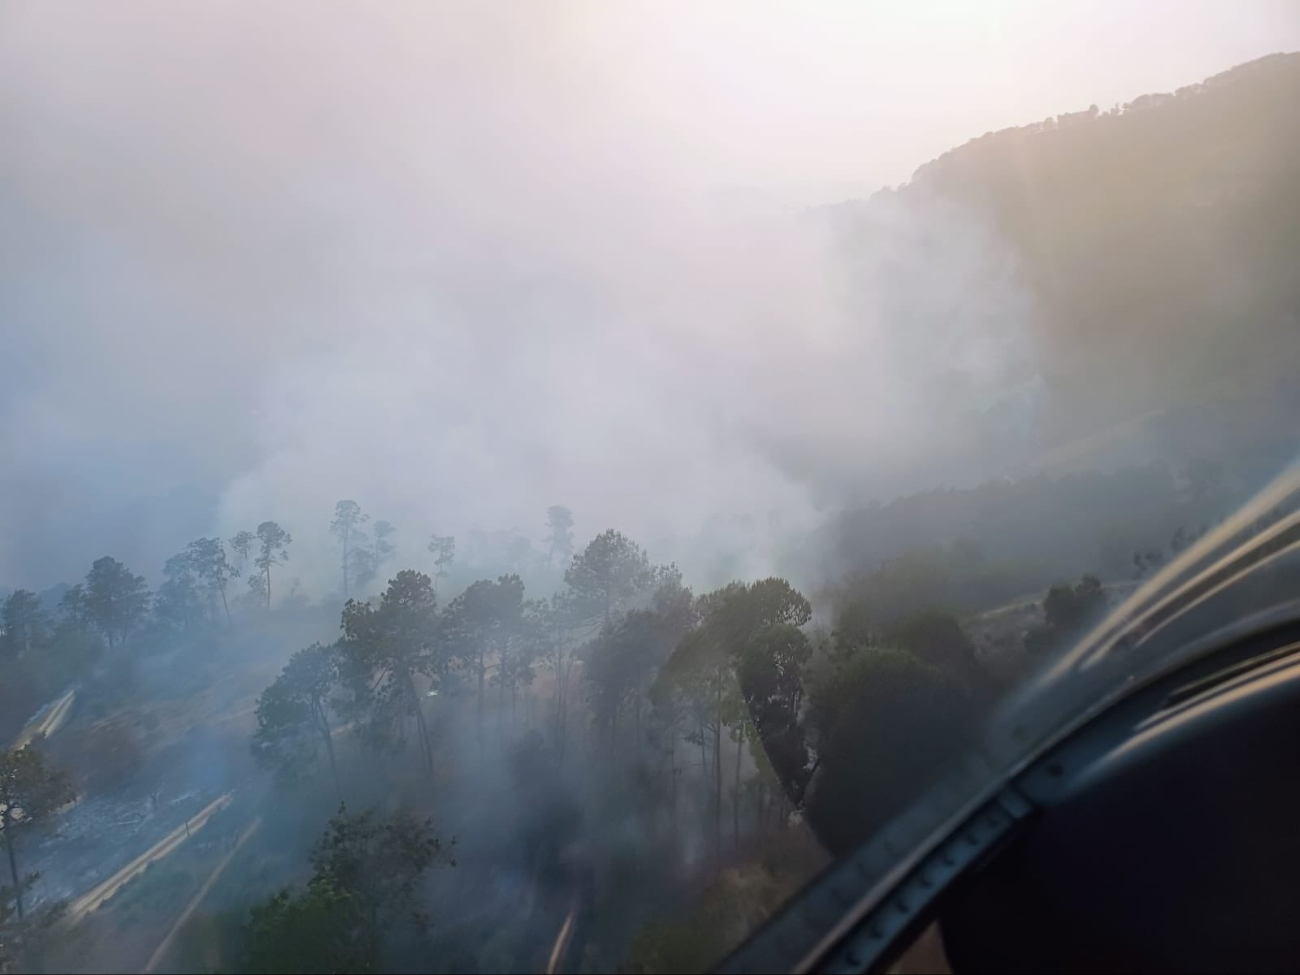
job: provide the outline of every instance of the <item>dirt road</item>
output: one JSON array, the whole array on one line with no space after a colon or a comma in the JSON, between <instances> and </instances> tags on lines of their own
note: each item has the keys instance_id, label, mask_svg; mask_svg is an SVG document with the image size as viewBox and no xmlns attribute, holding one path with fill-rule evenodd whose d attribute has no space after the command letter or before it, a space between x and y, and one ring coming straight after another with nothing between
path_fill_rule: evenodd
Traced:
<instances>
[{"instance_id":1,"label":"dirt road","mask_svg":"<svg viewBox=\"0 0 1300 975\"><path fill-rule=\"evenodd\" d=\"M23 747L40 735L51 736L65 723L70 713L76 694L75 689L71 689L48 706L28 723L15 741L14 748L18 749Z\"/></svg>"},{"instance_id":2,"label":"dirt road","mask_svg":"<svg viewBox=\"0 0 1300 975\"><path fill-rule=\"evenodd\" d=\"M87 893L71 902L65 916L68 923L75 923L96 909L115 894L121 887L144 871L149 865L171 853L207 824L211 817L229 804L233 797L233 793L228 792L211 803L198 813Z\"/></svg>"},{"instance_id":3,"label":"dirt road","mask_svg":"<svg viewBox=\"0 0 1300 975\"><path fill-rule=\"evenodd\" d=\"M260 817L256 817L240 835L235 845L230 851L217 865L172 926L168 933L153 953L143 969L144 974L151 973L166 956L177 934L199 905L245 843L260 826Z\"/></svg>"}]
</instances>

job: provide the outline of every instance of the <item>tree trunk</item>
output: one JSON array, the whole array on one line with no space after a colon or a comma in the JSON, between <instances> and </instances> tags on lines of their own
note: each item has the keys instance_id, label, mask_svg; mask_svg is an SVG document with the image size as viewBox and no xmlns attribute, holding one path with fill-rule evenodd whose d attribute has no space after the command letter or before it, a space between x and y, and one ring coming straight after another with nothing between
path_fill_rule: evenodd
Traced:
<instances>
[{"instance_id":1,"label":"tree trunk","mask_svg":"<svg viewBox=\"0 0 1300 975\"><path fill-rule=\"evenodd\" d=\"M346 603L349 593L349 575L348 571L349 559L349 540L348 535L346 532L343 537L342 556L342 582L343 598Z\"/></svg>"},{"instance_id":2,"label":"tree trunk","mask_svg":"<svg viewBox=\"0 0 1300 975\"><path fill-rule=\"evenodd\" d=\"M565 750L564 729L564 707L562 690L557 686L554 737L557 763L562 764Z\"/></svg>"},{"instance_id":3,"label":"tree trunk","mask_svg":"<svg viewBox=\"0 0 1300 975\"><path fill-rule=\"evenodd\" d=\"M640 702L641 702L639 691L634 694L633 706L634 713L635 754L639 759L641 748Z\"/></svg>"},{"instance_id":4,"label":"tree trunk","mask_svg":"<svg viewBox=\"0 0 1300 975\"><path fill-rule=\"evenodd\" d=\"M741 793L740 794L741 776L742 752L744 739L742 726L738 735L736 745L736 758L734 770L734 780L732 809L733 815L733 841L735 849L739 851L740 837L740 825L739 816Z\"/></svg>"},{"instance_id":5,"label":"tree trunk","mask_svg":"<svg viewBox=\"0 0 1300 975\"><path fill-rule=\"evenodd\" d=\"M498 655L498 677L499 681L498 694L498 713L497 718L499 743L503 745L507 737L505 701L506 685L505 687L504 651L500 651Z\"/></svg>"},{"instance_id":6,"label":"tree trunk","mask_svg":"<svg viewBox=\"0 0 1300 975\"><path fill-rule=\"evenodd\" d=\"M562 764L567 748L567 693L568 673L565 666L565 652L562 638L557 630L557 643L556 672L557 676L556 697L557 706L556 721L556 743L557 761Z\"/></svg>"},{"instance_id":7,"label":"tree trunk","mask_svg":"<svg viewBox=\"0 0 1300 975\"><path fill-rule=\"evenodd\" d=\"M678 774L676 764L676 737L674 733L670 746L670 761L669 759L671 782L671 823L674 840L676 839L678 830L677 809L678 805L677 796L677 778Z\"/></svg>"},{"instance_id":8,"label":"tree trunk","mask_svg":"<svg viewBox=\"0 0 1300 975\"><path fill-rule=\"evenodd\" d=\"M8 804L3 814L3 834L9 863L18 919L22 921L24 917L24 906L22 896L22 888L16 864L13 835L13 825Z\"/></svg>"},{"instance_id":9,"label":"tree trunk","mask_svg":"<svg viewBox=\"0 0 1300 975\"><path fill-rule=\"evenodd\" d=\"M480 754L482 758L484 747L484 706L485 684L485 673L486 669L484 653L480 651L478 656L477 679L477 731Z\"/></svg>"},{"instance_id":10,"label":"tree trunk","mask_svg":"<svg viewBox=\"0 0 1300 975\"><path fill-rule=\"evenodd\" d=\"M370 923L369 923L366 955L371 958L379 958L381 943L380 928L378 922L378 906L376 901L372 900L369 912Z\"/></svg>"},{"instance_id":11,"label":"tree trunk","mask_svg":"<svg viewBox=\"0 0 1300 975\"><path fill-rule=\"evenodd\" d=\"M416 702L416 714L418 731L421 739L424 762L427 774L432 778L433 770L431 744L421 706Z\"/></svg>"},{"instance_id":12,"label":"tree trunk","mask_svg":"<svg viewBox=\"0 0 1300 975\"><path fill-rule=\"evenodd\" d=\"M407 675L406 680L408 693L412 704L422 748L422 754L427 773L432 777L433 771L432 755L428 732L419 696L415 689L413 680Z\"/></svg>"},{"instance_id":13,"label":"tree trunk","mask_svg":"<svg viewBox=\"0 0 1300 975\"><path fill-rule=\"evenodd\" d=\"M717 862L721 863L722 835L722 786L721 745L722 729L723 725L721 715L722 689L722 682L719 676L717 682L715 712L714 745L715 811L715 851Z\"/></svg>"},{"instance_id":14,"label":"tree trunk","mask_svg":"<svg viewBox=\"0 0 1300 975\"><path fill-rule=\"evenodd\" d=\"M562 683L557 683L555 701L556 705L555 722L555 746L557 763L562 765L566 749L565 732L565 707L563 687Z\"/></svg>"},{"instance_id":15,"label":"tree trunk","mask_svg":"<svg viewBox=\"0 0 1300 975\"><path fill-rule=\"evenodd\" d=\"M267 565L264 571L266 594L266 609L269 611L271 604L271 594L270 571L269 565Z\"/></svg>"},{"instance_id":16,"label":"tree trunk","mask_svg":"<svg viewBox=\"0 0 1300 975\"><path fill-rule=\"evenodd\" d=\"M231 617L228 605L227 600L224 582L219 586L223 607L227 621L228 629L231 625Z\"/></svg>"},{"instance_id":17,"label":"tree trunk","mask_svg":"<svg viewBox=\"0 0 1300 975\"><path fill-rule=\"evenodd\" d=\"M344 802L340 780L337 769L330 725L322 704L318 701L314 703L325 742L332 775L340 803Z\"/></svg>"}]
</instances>

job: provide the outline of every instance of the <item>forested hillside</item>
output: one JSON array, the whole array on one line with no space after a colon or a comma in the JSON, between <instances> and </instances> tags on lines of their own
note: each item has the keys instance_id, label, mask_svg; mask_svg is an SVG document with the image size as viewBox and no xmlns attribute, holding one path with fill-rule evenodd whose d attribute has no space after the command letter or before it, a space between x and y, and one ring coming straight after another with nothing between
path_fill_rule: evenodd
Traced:
<instances>
[{"instance_id":1,"label":"forested hillside","mask_svg":"<svg viewBox=\"0 0 1300 975\"><path fill-rule=\"evenodd\" d=\"M1030 290L1034 307L1030 332L1043 392L1043 408L1034 421L1041 461L1055 468L1160 456L1188 457L1211 449L1233 453L1220 459L1264 466L1286 441L1298 401L1291 375L1300 357L1300 282L1295 273L1300 235L1300 54L1276 54L1168 93L1149 93L1125 105L1099 106L980 136L920 167L909 184L836 209L836 224L855 236L891 227L890 213L944 201L988 219L1014 246L1018 272Z\"/></svg>"},{"instance_id":2,"label":"forested hillside","mask_svg":"<svg viewBox=\"0 0 1300 975\"><path fill-rule=\"evenodd\" d=\"M1122 106L1101 106L982 136L920 168L899 195L939 194L982 211L1016 242L1041 315L1045 378L1056 402L1045 431L1048 441L1064 440L1143 412L1235 392L1271 394L1274 390L1231 390L1233 379L1254 384L1285 376L1281 361L1293 365L1300 333L1300 283L1294 271L1300 232L1300 54L1279 54L1246 64L1170 93L1150 93ZM1276 368L1271 376L1255 371L1270 361Z\"/></svg>"},{"instance_id":3,"label":"forested hillside","mask_svg":"<svg viewBox=\"0 0 1300 975\"><path fill-rule=\"evenodd\" d=\"M1295 417L1300 414L1300 276L1300 55L1278 53L1169 93L1144 95L1125 105L1090 109L980 136L920 167L909 184L831 210L836 231L850 251L877 237L897 238L920 227L931 251L955 214L976 214L1012 243L1013 267L1003 270L1024 288L1032 307L1016 337L1025 350L1013 377L1019 383L977 418L952 417L966 436L950 450L969 452L960 468L968 480L943 472L944 486L879 503L850 503L845 516L831 519L819 545L797 545L809 573L829 559L829 575L890 559L911 545L968 539L996 558L1035 562L1037 569L1060 572L1062 557L1114 574L1133 548L1162 543L1180 523L1201 524L1275 475L1295 454ZM944 219L903 219L900 214L930 214L939 207ZM842 495L855 493L850 475L837 482ZM976 280L970 300L987 300ZM871 465L850 472L869 478Z\"/></svg>"}]
</instances>

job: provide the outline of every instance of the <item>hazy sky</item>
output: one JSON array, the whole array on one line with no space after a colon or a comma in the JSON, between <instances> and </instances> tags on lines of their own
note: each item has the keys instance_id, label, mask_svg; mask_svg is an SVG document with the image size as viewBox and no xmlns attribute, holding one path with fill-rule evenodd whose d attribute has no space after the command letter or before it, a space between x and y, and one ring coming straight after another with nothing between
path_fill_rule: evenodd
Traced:
<instances>
[{"instance_id":1,"label":"hazy sky","mask_svg":"<svg viewBox=\"0 0 1300 975\"><path fill-rule=\"evenodd\" d=\"M148 573L191 537L278 519L296 535L294 563L308 585L333 500L348 496L399 525L404 554L416 560L429 531L512 526L537 534L547 504L572 504L583 536L614 523L648 539L694 531L710 513L735 510L811 519L815 492L790 458L829 452L895 461L943 433L943 416L896 418L938 372L957 370L976 399L1032 372L1022 327L1033 305L1015 282L1015 258L981 228L948 213L915 216L927 255L877 283L867 265L850 309L819 234L795 229L791 206L834 201L904 181L917 165L983 131L1184 85L1268 52L1300 49L1300 8L1294 3L924 3L82 4L0 2L0 307L4 323L0 489L0 585L41 586L80 575L91 559L111 551ZM904 337L888 326L900 302L930 325Z\"/></svg>"}]
</instances>

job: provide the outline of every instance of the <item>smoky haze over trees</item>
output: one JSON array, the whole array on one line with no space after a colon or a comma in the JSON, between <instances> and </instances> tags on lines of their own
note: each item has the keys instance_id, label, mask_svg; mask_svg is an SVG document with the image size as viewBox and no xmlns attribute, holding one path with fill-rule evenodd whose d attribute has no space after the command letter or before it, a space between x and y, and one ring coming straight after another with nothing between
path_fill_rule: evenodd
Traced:
<instances>
[{"instance_id":1,"label":"smoky haze over trees","mask_svg":"<svg viewBox=\"0 0 1300 975\"><path fill-rule=\"evenodd\" d=\"M142 620L149 605L149 593L143 576L135 575L113 557L106 556L94 562L83 583L76 585L64 595L63 604L67 615L88 623L102 634L111 648L125 639Z\"/></svg>"},{"instance_id":2,"label":"smoky haze over trees","mask_svg":"<svg viewBox=\"0 0 1300 975\"><path fill-rule=\"evenodd\" d=\"M532 10L452 15L414 6L389 22L275 12L257 41L225 9L149 25L127 6L75 30L29 12L9 14L0 47L0 125L20 148L0 190L1 285L30 329L2 394L36 419L14 430L0 495L16 513L0 559L0 698L0 823L10 863L0 900L0 970L29 968L201 970L694 970L709 966L825 865L881 828L974 740L1002 698L1239 504L1294 449L1295 285L1290 269L1300 174L1300 58L1271 56L1177 91L1063 114L975 139L922 167L905 186L828 207L718 191L663 148L703 166L670 104L636 85L638 58L612 14L569 32ZM85 898L159 843L167 854L87 908ZM84 292L65 287L67 253L83 261ZM66 909L57 939L40 926Z\"/></svg>"},{"instance_id":3,"label":"smoky haze over trees","mask_svg":"<svg viewBox=\"0 0 1300 975\"><path fill-rule=\"evenodd\" d=\"M204 766L120 752L120 721L143 713L139 728L163 736L159 691L182 695L189 709L242 672L264 674L243 744L266 777L229 782L239 804L221 850L261 878L226 888L239 922L185 937L247 970L303 971L303 966L382 968L412 951L475 952L472 937L436 934L439 916L453 933L478 923L464 908L502 868L518 873L541 900L501 935L521 967L541 968L542 934L570 913L580 956L623 957L655 969L654 951L626 943L628 926L652 942L674 911L673 871L718 879L728 863L769 850L782 865L755 865L760 884L791 890L824 862L813 837L835 854L861 840L959 749L996 694L999 682L983 669L958 619L939 610L890 626L866 613L842 611L834 631L814 629L812 603L785 578L739 581L696 595L673 564L655 564L638 541L610 528L576 549L548 597L533 595L517 573L473 581L441 605L428 573L402 568L377 595L318 604L255 597L231 608L217 600L224 543L200 538L166 561L164 580L150 599L138 575L111 559L97 560L83 584L66 592L58 620L28 592L13 593L3 607L12 673L34 689L72 683L81 713L69 730L41 721L57 737L10 752L5 809L25 812L4 824L15 882L9 888L22 938L57 954L24 916L23 893L36 890L44 919L61 904L17 869L22 831L49 818L72 798L71 779L42 758L51 746L99 803L123 790L142 790L152 817L171 775L191 776ZM273 839L254 836L263 818L301 838L304 822L324 831L305 887L284 886L298 873ZM668 869L650 872L646 899L602 913L602 894L646 857ZM1048 595L1044 645L1079 620L1054 589ZM452 839L463 841L466 859L444 882L426 874ZM338 637L305 645L285 659L281 642L304 630L329 631L332 614ZM256 535L273 558L290 533L265 521ZM694 931L692 964L704 964L718 946ZM316 814L330 802L356 802L327 824ZM841 779L869 765L871 788ZM758 907L729 893L722 900L748 912ZM499 892L501 910L520 911L520 902ZM856 702L873 694L873 709L859 715ZM896 752L899 731L916 746Z\"/></svg>"},{"instance_id":4,"label":"smoky haze over trees","mask_svg":"<svg viewBox=\"0 0 1300 975\"><path fill-rule=\"evenodd\" d=\"M260 764L271 769L285 781L309 771L318 753L323 750L328 758L329 768L342 802L342 787L338 777L333 742L334 715L338 708L333 696L339 682L339 648L318 643L296 652L277 679L257 700L258 729L253 742L254 752Z\"/></svg>"},{"instance_id":5,"label":"smoky haze over trees","mask_svg":"<svg viewBox=\"0 0 1300 975\"><path fill-rule=\"evenodd\" d=\"M343 500L336 503L334 520L330 523L330 530L338 540L341 551L342 591L345 600L350 596L349 577L350 573L355 574L357 554L366 539L360 527L370 517L362 513L355 501Z\"/></svg>"},{"instance_id":6,"label":"smoky haze over trees","mask_svg":"<svg viewBox=\"0 0 1300 975\"><path fill-rule=\"evenodd\" d=\"M257 553L253 559L253 563L259 574L250 578L250 587L264 596L268 610L271 604L271 567L284 564L288 559L288 548L292 540L290 535L275 522L266 521L259 524L255 533L257 540Z\"/></svg>"}]
</instances>

